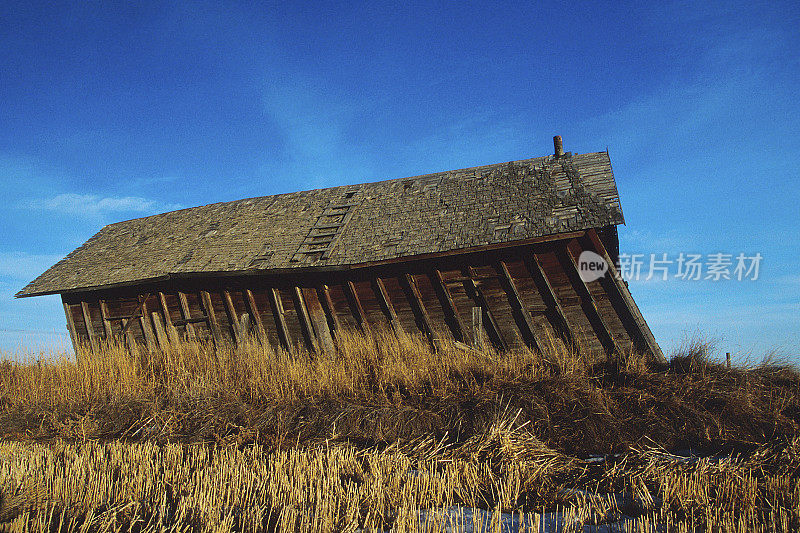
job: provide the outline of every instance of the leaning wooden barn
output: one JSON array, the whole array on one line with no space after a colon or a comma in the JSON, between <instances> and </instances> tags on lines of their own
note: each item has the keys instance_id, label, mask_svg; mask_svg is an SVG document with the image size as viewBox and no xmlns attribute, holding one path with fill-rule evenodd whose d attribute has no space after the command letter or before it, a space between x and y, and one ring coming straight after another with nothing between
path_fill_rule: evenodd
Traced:
<instances>
[{"instance_id":1,"label":"leaning wooden barn","mask_svg":"<svg viewBox=\"0 0 800 533\"><path fill-rule=\"evenodd\" d=\"M662 359L661 351L623 281L611 274L585 283L576 263L581 252L590 249L614 267L619 253L616 226L624 222L608 153L569 154L562 151L560 137L555 137L555 155L408 178L261 197L195 207L109 225L20 291L18 297L61 293L72 343L91 345L115 335L150 349L185 340L206 340L219 344L242 342L249 334L286 351L334 349L337 333L345 329L391 328L399 334L422 334L435 346L446 339L461 346L490 344L500 351L524 345L534 348L558 338L593 356L635 350Z\"/></svg>"}]
</instances>

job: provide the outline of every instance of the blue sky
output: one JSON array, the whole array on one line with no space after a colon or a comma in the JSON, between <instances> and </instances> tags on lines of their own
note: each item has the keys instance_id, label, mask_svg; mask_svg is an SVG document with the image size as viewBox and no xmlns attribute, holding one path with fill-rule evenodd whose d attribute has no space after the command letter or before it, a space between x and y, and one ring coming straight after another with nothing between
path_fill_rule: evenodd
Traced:
<instances>
[{"instance_id":1,"label":"blue sky","mask_svg":"<svg viewBox=\"0 0 800 533\"><path fill-rule=\"evenodd\" d=\"M631 291L663 347L670 350L692 335L718 339L718 350L757 359L771 351L800 362L800 285L798 223L800 212L800 5L795 2L519 3L277 3L19 2L0 3L0 173L4 202L0 223L0 349L15 350L64 344L64 320L58 296L15 300L13 293L107 224L176 208L298 190L413 175L549 154L554 134L561 134L568 152L610 151L627 225L620 228L621 251L633 254L726 253L763 255L758 281L631 280Z\"/></svg>"}]
</instances>

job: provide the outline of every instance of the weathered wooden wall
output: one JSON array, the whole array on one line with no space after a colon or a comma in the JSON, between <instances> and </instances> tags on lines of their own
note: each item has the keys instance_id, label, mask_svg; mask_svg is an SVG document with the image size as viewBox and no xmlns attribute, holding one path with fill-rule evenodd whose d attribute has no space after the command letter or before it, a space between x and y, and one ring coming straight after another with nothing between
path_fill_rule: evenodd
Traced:
<instances>
[{"instance_id":1,"label":"weathered wooden wall","mask_svg":"<svg viewBox=\"0 0 800 533\"><path fill-rule=\"evenodd\" d=\"M69 328L76 342L91 342L114 335L153 349L178 339L195 339L219 343L237 343L248 331L274 346L291 352L301 347L311 351L333 349L337 332L347 328L367 330L372 327L388 327L397 332L424 334L434 346L439 340L450 339L469 345L488 343L501 350L527 345L536 348L552 341L574 343L585 353L600 356L616 350L624 354L631 348L663 357L623 282L610 277L584 284L578 275L576 260L584 248L605 255L609 236L589 231L569 239L467 254L444 256L335 272L311 272L276 275L250 275L197 278L109 290L62 295Z\"/></svg>"}]
</instances>

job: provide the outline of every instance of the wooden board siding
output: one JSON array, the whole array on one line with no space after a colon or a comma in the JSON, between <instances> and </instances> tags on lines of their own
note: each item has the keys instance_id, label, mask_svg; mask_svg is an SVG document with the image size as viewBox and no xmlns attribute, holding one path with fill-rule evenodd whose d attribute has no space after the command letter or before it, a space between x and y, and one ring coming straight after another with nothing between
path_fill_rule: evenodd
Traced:
<instances>
[{"instance_id":1,"label":"wooden board siding","mask_svg":"<svg viewBox=\"0 0 800 533\"><path fill-rule=\"evenodd\" d=\"M72 319L75 335L81 343L89 340L88 318L96 339L122 333L122 319L136 314L142 295L150 294L146 310L158 313L167 336L171 325L182 339L190 328L202 342L213 340L212 328L217 327L217 342L233 344L242 337L238 321L245 312L250 316L251 334L255 334L260 322L265 343L286 349L331 350L334 344L337 329L389 328L395 319L395 332L426 335L435 344L440 340L454 340L473 345L473 308L480 307L483 339L498 348L516 349L547 346L556 339L574 337L581 351L601 358L608 350L609 340L603 336L601 325L624 354L637 336L637 347L648 347L620 293L614 293L615 303L608 296L609 282L577 283L569 259L592 242L574 239L558 242L340 272L283 276L212 278L122 290L64 295L65 310ZM130 331L137 343L146 346L148 341L137 319ZM564 315L569 335L563 335L559 312ZM105 301L105 314L101 314L99 300ZM152 331L155 341L165 336ZM551 286L555 301L550 296L546 286ZM181 293L187 310L181 310ZM213 320L208 320L207 312L213 312ZM540 267L542 277L535 277Z\"/></svg>"},{"instance_id":2,"label":"wooden board siding","mask_svg":"<svg viewBox=\"0 0 800 533\"><path fill-rule=\"evenodd\" d=\"M331 283L328 284L328 291L333 307L333 312L342 329L358 329L358 323L351 310L345 291L345 289L342 285L331 280Z\"/></svg>"},{"instance_id":3,"label":"wooden board siding","mask_svg":"<svg viewBox=\"0 0 800 533\"><path fill-rule=\"evenodd\" d=\"M315 288L305 288L301 290L310 322L317 350L324 352L331 353L335 351L335 346L322 301L320 299L318 292Z\"/></svg>"},{"instance_id":4,"label":"wooden board siding","mask_svg":"<svg viewBox=\"0 0 800 533\"><path fill-rule=\"evenodd\" d=\"M468 296L463 283L454 281L457 278L461 277L461 271L453 268L442 268L441 271L443 281L447 288L458 313L461 322L465 327L465 337L462 342L469 344L474 344L474 340L472 332L472 309L476 303Z\"/></svg>"},{"instance_id":5,"label":"wooden board siding","mask_svg":"<svg viewBox=\"0 0 800 533\"><path fill-rule=\"evenodd\" d=\"M191 314L189 318L201 317L206 316L202 306L199 291L188 290L182 291L185 296L187 304ZM211 331L206 321L202 321L185 325L184 329L187 333L191 330L198 341L203 342L208 342L212 340Z\"/></svg>"},{"instance_id":6,"label":"wooden board siding","mask_svg":"<svg viewBox=\"0 0 800 533\"><path fill-rule=\"evenodd\" d=\"M284 317L291 341L292 345L297 348L304 347L304 341L297 311L296 310L292 287L281 287L278 291L280 295L284 313Z\"/></svg>"},{"instance_id":7,"label":"wooden board siding","mask_svg":"<svg viewBox=\"0 0 800 533\"><path fill-rule=\"evenodd\" d=\"M388 322L390 327L398 337L402 337L405 333L399 320L391 297L386 289L384 282L380 277L376 276L371 282L372 289Z\"/></svg>"},{"instance_id":8,"label":"wooden board siding","mask_svg":"<svg viewBox=\"0 0 800 533\"><path fill-rule=\"evenodd\" d=\"M456 340L451 329L448 325L446 318L446 309L442 304L435 288L429 272L423 274L415 275L414 279L423 304L430 320L435 338Z\"/></svg>"},{"instance_id":9,"label":"wooden board siding","mask_svg":"<svg viewBox=\"0 0 800 533\"><path fill-rule=\"evenodd\" d=\"M583 309L580 296L575 290L555 252L552 248L544 248L536 252L536 256L539 260L544 275L551 285L558 301L564 313L568 328L579 350L584 353L604 354L604 348L595 334L590 321Z\"/></svg>"},{"instance_id":10,"label":"wooden board siding","mask_svg":"<svg viewBox=\"0 0 800 533\"><path fill-rule=\"evenodd\" d=\"M540 293L535 282L523 260L504 261L509 274L515 285L522 303L523 309L528 312L533 325L533 334L540 348L550 345L553 341L559 337L551 325L547 314L548 308L543 297Z\"/></svg>"},{"instance_id":11,"label":"wooden board siding","mask_svg":"<svg viewBox=\"0 0 800 533\"><path fill-rule=\"evenodd\" d=\"M419 333L416 323L414 312L401 285L400 280L396 275L386 275L381 277L384 286L387 292L388 297L392 302L397 319L401 327L405 333Z\"/></svg>"},{"instance_id":12,"label":"wooden board siding","mask_svg":"<svg viewBox=\"0 0 800 533\"><path fill-rule=\"evenodd\" d=\"M384 326L389 325L386 316L381 307L378 299L369 280L361 280L352 282L353 287L357 295L360 306L364 314L364 318L367 324L371 325Z\"/></svg>"}]
</instances>

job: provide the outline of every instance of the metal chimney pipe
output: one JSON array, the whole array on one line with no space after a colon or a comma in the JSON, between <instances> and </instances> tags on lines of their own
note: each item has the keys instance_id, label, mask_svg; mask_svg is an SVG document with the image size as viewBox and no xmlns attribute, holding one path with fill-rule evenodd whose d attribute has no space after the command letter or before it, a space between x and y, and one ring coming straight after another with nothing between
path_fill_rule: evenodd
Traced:
<instances>
[{"instance_id":1,"label":"metal chimney pipe","mask_svg":"<svg viewBox=\"0 0 800 533\"><path fill-rule=\"evenodd\" d=\"M556 159L560 158L564 155L562 139L560 135L553 136L554 148L554 155Z\"/></svg>"}]
</instances>

